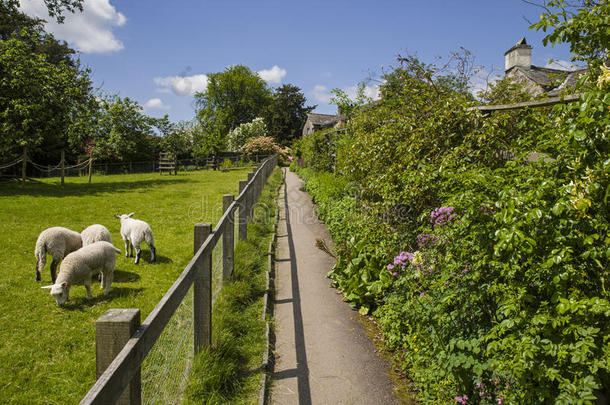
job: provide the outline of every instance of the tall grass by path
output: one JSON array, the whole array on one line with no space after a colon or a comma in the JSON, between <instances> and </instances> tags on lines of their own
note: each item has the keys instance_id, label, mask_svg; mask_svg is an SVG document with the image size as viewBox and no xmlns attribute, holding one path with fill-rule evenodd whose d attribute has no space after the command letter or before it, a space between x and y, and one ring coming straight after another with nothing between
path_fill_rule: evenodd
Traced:
<instances>
[{"instance_id":1,"label":"tall grass by path","mask_svg":"<svg viewBox=\"0 0 610 405\"><path fill-rule=\"evenodd\" d=\"M267 251L272 236L275 221L277 189L283 178L281 170L276 168L267 183L259 200L251 222L248 226L248 240L238 242L235 254L235 268L233 278L224 284L215 302L213 309L213 342L212 347L199 353L195 359L185 395L185 404L205 404L209 405L232 404L242 405L249 404L257 404L262 372L261 365L263 353L266 347L265 328L265 321L261 319L264 292L266 287Z\"/></svg>"},{"instance_id":2,"label":"tall grass by path","mask_svg":"<svg viewBox=\"0 0 610 405\"><path fill-rule=\"evenodd\" d=\"M177 176L161 176L156 173L94 177L94 184L87 184L87 178L69 178L65 186L61 187L57 178L30 182L23 188L12 182L0 182L0 261L4 266L0 281L0 403L34 403L57 404L78 403L95 381L95 320L109 308L140 308L143 321L193 257L193 225L198 222L217 222L221 215L223 194L237 194L238 181L245 179L247 170L224 172L213 171L181 173ZM63 226L79 232L95 222L105 225L111 232L113 244L123 252L117 259L115 276L109 296L105 298L97 285L92 287L93 299L87 300L84 286L72 287L67 305L61 309L47 291L39 287L50 283L50 256L42 273L42 284L35 281L34 246L39 233L48 227ZM112 214L133 212L135 217L147 221L153 229L157 251L157 264L149 264L150 252L144 243L141 264L135 265L132 258L124 258L124 247L119 233L120 225Z\"/></svg>"}]
</instances>

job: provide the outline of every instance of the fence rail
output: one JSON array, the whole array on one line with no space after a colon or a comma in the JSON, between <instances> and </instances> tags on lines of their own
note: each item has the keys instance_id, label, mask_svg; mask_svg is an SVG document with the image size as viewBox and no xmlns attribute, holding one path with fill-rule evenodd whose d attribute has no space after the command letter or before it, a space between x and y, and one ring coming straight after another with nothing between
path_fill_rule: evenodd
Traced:
<instances>
[{"instance_id":1,"label":"fence rail","mask_svg":"<svg viewBox=\"0 0 610 405\"><path fill-rule=\"evenodd\" d=\"M225 211L215 228L211 230L211 224L196 224L194 235L195 255L184 270L150 314L131 336L107 367L96 367L101 374L94 385L83 399L80 404L115 404L120 398L122 403L139 404L142 398L138 391L140 386L140 369L143 361L165 328L192 285L194 285L193 294L194 353L211 343L212 282L211 277L212 268L211 259L214 248L221 238L229 242L225 244L231 247L233 241L226 234L234 234L235 211L239 209L239 238L244 240L247 236L245 225L251 216L253 207L259 197L265 182L277 164L277 156L268 157L249 178L247 184L240 182L240 192L237 198L226 197ZM110 351L122 343L101 341L103 336L117 337L118 333L106 332L96 327L97 362L101 361L99 353L105 350ZM139 318L139 310L115 310L111 309L98 320L98 326L106 325L110 328L118 328L107 319L118 313ZM223 277L231 277L228 268L233 269L233 250L225 248L223 243ZM118 321L128 324L135 322L131 319ZM224 257L230 250L230 257ZM233 201L228 204L229 198Z\"/></svg>"},{"instance_id":2,"label":"fence rail","mask_svg":"<svg viewBox=\"0 0 610 405\"><path fill-rule=\"evenodd\" d=\"M0 162L0 177L21 177L23 182L28 178L69 177L81 177L95 175L129 174L159 172L164 166L161 160L120 162L100 162L90 156L84 160L80 160L73 164L69 164L63 156L58 164L50 165L44 165L33 161L25 149L22 156L8 162ZM219 169L224 160L230 160L233 165L245 159L258 165L270 155L261 155L245 156L240 153L222 152L215 156L211 155L199 158L183 159L177 159L173 170L182 171L188 171L204 169Z\"/></svg>"}]
</instances>

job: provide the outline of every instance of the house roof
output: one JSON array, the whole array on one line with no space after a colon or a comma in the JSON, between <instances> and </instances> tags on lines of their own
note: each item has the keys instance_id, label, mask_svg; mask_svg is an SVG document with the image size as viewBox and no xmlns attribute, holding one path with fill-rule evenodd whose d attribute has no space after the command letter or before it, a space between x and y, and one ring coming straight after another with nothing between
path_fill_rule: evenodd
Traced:
<instances>
[{"instance_id":1,"label":"house roof","mask_svg":"<svg viewBox=\"0 0 610 405\"><path fill-rule=\"evenodd\" d=\"M529 69L521 66L513 66L507 73L518 70L529 80L539 85L547 92L549 96L556 95L563 88L573 86L575 85L580 75L587 72L587 69L580 69L572 71L549 68L532 65Z\"/></svg>"},{"instance_id":2,"label":"house roof","mask_svg":"<svg viewBox=\"0 0 610 405\"><path fill-rule=\"evenodd\" d=\"M337 115L311 113L310 113L309 113L307 119L314 125L332 125L341 120L341 116Z\"/></svg>"},{"instance_id":3,"label":"house roof","mask_svg":"<svg viewBox=\"0 0 610 405\"><path fill-rule=\"evenodd\" d=\"M516 44L504 53L504 55L505 55L517 48L527 48L531 49L533 48L529 45L528 45L525 37L521 38Z\"/></svg>"}]
</instances>

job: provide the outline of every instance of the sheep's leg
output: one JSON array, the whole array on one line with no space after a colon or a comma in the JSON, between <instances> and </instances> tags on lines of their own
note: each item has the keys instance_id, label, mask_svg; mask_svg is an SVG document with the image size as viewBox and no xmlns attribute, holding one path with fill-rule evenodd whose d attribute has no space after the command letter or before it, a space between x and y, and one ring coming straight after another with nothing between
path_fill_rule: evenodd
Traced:
<instances>
[{"instance_id":1,"label":"sheep's leg","mask_svg":"<svg viewBox=\"0 0 610 405\"><path fill-rule=\"evenodd\" d=\"M59 260L57 260L54 258L50 266L50 268L51 276L53 284L55 283L56 279L56 271Z\"/></svg>"},{"instance_id":2,"label":"sheep's leg","mask_svg":"<svg viewBox=\"0 0 610 405\"><path fill-rule=\"evenodd\" d=\"M100 284L100 288L101 290L104 286L104 273L103 271L99 273Z\"/></svg>"},{"instance_id":3,"label":"sheep's leg","mask_svg":"<svg viewBox=\"0 0 610 405\"><path fill-rule=\"evenodd\" d=\"M149 246L151 253L151 262L156 262L156 250L154 244L149 244Z\"/></svg>"},{"instance_id":4,"label":"sheep's leg","mask_svg":"<svg viewBox=\"0 0 610 405\"><path fill-rule=\"evenodd\" d=\"M39 260L37 260L36 265L36 280L37 282L41 281L41 273L39 269Z\"/></svg>"},{"instance_id":5,"label":"sheep's leg","mask_svg":"<svg viewBox=\"0 0 610 405\"><path fill-rule=\"evenodd\" d=\"M140 259L141 253L140 243L139 243L135 245L136 252L135 263L135 264L139 264L138 263Z\"/></svg>"},{"instance_id":6,"label":"sheep's leg","mask_svg":"<svg viewBox=\"0 0 610 405\"><path fill-rule=\"evenodd\" d=\"M90 299L92 298L91 287L91 279L90 277L86 279L83 282L86 288L87 292L87 298Z\"/></svg>"},{"instance_id":7,"label":"sheep's leg","mask_svg":"<svg viewBox=\"0 0 610 405\"><path fill-rule=\"evenodd\" d=\"M130 240L126 239L125 238L124 243L126 253L126 257L130 257L129 252L129 241Z\"/></svg>"},{"instance_id":8,"label":"sheep's leg","mask_svg":"<svg viewBox=\"0 0 610 405\"><path fill-rule=\"evenodd\" d=\"M106 280L105 289L104 295L108 295L110 290L111 285L113 278L113 271L109 271L106 275L105 280Z\"/></svg>"}]
</instances>

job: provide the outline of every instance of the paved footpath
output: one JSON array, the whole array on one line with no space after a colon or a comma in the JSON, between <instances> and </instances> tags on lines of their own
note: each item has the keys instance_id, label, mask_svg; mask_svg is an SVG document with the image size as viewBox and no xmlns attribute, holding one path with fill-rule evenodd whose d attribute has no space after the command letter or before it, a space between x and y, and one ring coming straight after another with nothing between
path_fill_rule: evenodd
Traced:
<instances>
[{"instance_id":1,"label":"paved footpath","mask_svg":"<svg viewBox=\"0 0 610 405\"><path fill-rule=\"evenodd\" d=\"M388 377L389 365L376 355L374 345L367 336L364 328L357 320L358 314L345 303L335 289L329 287L330 281L326 276L334 264L334 259L314 246L315 238L323 238L330 247L332 242L326 226L315 217L312 203L307 193L300 191L303 182L293 172L286 172L286 181L280 192L280 221L278 225L278 244L276 259L275 342L275 364L271 388L271 405L344 404L398 404L392 393L392 385Z\"/></svg>"}]
</instances>

